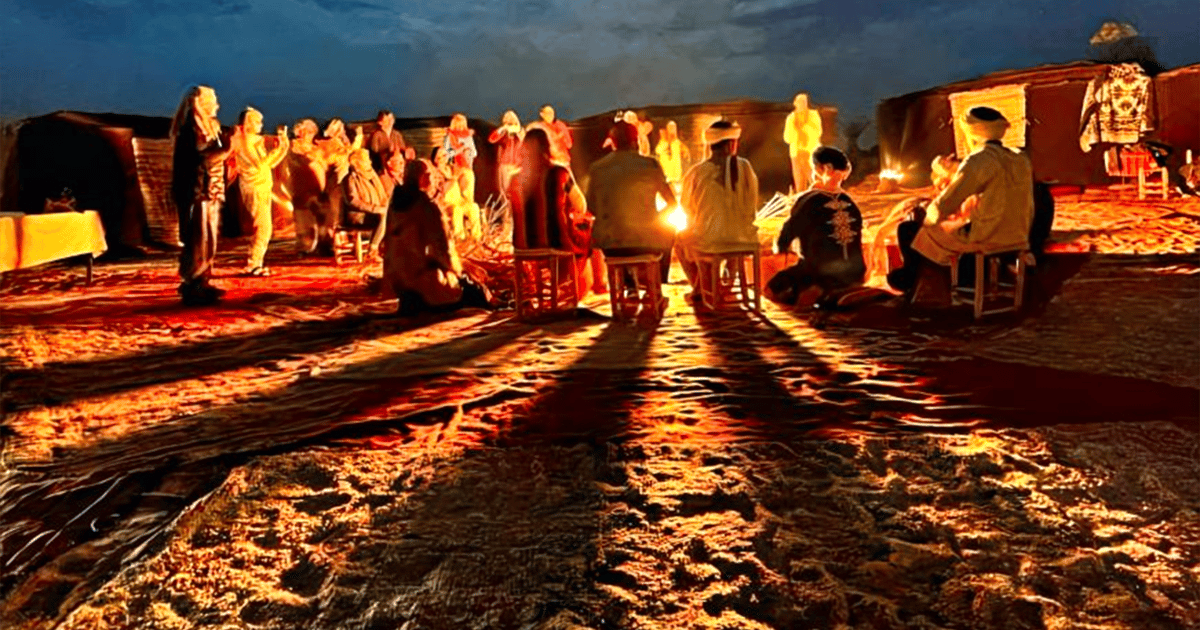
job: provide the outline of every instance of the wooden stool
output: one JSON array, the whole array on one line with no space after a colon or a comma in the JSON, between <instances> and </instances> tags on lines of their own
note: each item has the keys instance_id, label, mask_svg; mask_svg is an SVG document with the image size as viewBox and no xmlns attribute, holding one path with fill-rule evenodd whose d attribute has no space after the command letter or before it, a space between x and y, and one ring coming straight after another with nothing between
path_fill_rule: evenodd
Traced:
<instances>
[{"instance_id":1,"label":"wooden stool","mask_svg":"<svg viewBox=\"0 0 1200 630\"><path fill-rule=\"evenodd\" d=\"M1149 195L1160 195L1163 200L1168 198L1169 183L1168 169L1164 167L1158 167L1156 162L1151 161L1149 165L1144 166L1138 170L1138 199L1143 200Z\"/></svg>"},{"instance_id":2,"label":"wooden stool","mask_svg":"<svg viewBox=\"0 0 1200 630\"><path fill-rule=\"evenodd\" d=\"M973 288L959 288L958 283L958 266L962 255L953 257L950 262L951 278L951 304L972 304L974 308L974 318L979 319L984 315L1018 311L1022 306L1026 269L1033 259L1031 251L1023 249L988 253L978 252L973 253L975 266L975 282ZM1014 255L1016 268L1014 283L1001 282L999 272L1002 258ZM995 300L1000 297L1001 288L1009 289L1003 297L1012 299L1012 304L984 311L985 299ZM985 286L984 273L984 265L987 264L989 281Z\"/></svg>"},{"instance_id":3,"label":"wooden stool","mask_svg":"<svg viewBox=\"0 0 1200 630\"><path fill-rule=\"evenodd\" d=\"M365 249L368 237L373 233L380 216L358 211L346 211L341 224L334 232L334 251L335 263L340 263L342 257L352 253L356 262L363 262Z\"/></svg>"},{"instance_id":4,"label":"wooden stool","mask_svg":"<svg viewBox=\"0 0 1200 630\"><path fill-rule=\"evenodd\" d=\"M631 319L631 315L636 314L639 304L646 303L655 320L661 319L665 310L665 301L662 295L660 265L662 254L647 254L627 257L607 257L606 261L613 318L622 321ZM625 274L626 270L632 275L634 291L627 293L625 283Z\"/></svg>"},{"instance_id":5,"label":"wooden stool","mask_svg":"<svg viewBox=\"0 0 1200 630\"><path fill-rule=\"evenodd\" d=\"M717 310L729 305L742 305L754 312L761 312L761 260L760 251L756 248L737 250L699 250L697 258L697 280L700 287L701 300L706 309ZM753 269L753 285L751 286L746 273L746 258L751 258Z\"/></svg>"},{"instance_id":6,"label":"wooden stool","mask_svg":"<svg viewBox=\"0 0 1200 630\"><path fill-rule=\"evenodd\" d=\"M547 248L543 249L518 249L514 251L516 312L519 319L527 319L539 316L563 312L574 312L578 302L578 275L574 256L571 252ZM569 270L567 277L563 277L560 270L564 264Z\"/></svg>"}]
</instances>

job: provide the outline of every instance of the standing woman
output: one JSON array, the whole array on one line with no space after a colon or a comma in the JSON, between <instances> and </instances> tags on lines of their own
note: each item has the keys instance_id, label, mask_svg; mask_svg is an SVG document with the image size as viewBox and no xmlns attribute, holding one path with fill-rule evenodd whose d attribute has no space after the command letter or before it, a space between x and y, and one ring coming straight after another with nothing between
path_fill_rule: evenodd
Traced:
<instances>
[{"instance_id":1,"label":"standing woman","mask_svg":"<svg viewBox=\"0 0 1200 630\"><path fill-rule=\"evenodd\" d=\"M250 215L254 231L253 238L244 274L252 276L266 276L270 273L264 265L264 259L271 238L273 223L271 198L273 186L272 170L280 164L288 154L290 145L286 127L281 126L277 129L278 145L268 153L262 134L263 122L262 114L253 107L248 107L241 115L240 124L242 135L234 151L239 173L242 204Z\"/></svg>"},{"instance_id":2,"label":"standing woman","mask_svg":"<svg viewBox=\"0 0 1200 630\"><path fill-rule=\"evenodd\" d=\"M211 305L224 296L224 291L211 285L210 280L217 247L220 207L225 198L225 160L229 153L229 136L223 132L220 123L216 117L219 105L215 91L209 86L194 86L185 94L173 118L170 136L173 144L172 177L171 192L178 211L180 239L183 245L180 255L179 275L182 281L178 289L184 304L190 306Z\"/></svg>"}]
</instances>

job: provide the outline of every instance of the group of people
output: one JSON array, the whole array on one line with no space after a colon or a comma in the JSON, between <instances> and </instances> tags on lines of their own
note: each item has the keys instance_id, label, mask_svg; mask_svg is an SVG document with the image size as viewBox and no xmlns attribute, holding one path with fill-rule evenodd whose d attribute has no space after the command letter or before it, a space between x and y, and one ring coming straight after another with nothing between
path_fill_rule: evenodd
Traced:
<instances>
[{"instance_id":1,"label":"group of people","mask_svg":"<svg viewBox=\"0 0 1200 630\"><path fill-rule=\"evenodd\" d=\"M352 141L342 120L334 117L322 131L313 119L298 120L291 139L286 126L277 127L274 148L268 149L261 112L250 106L240 113L237 125L227 131L218 121L219 102L215 91L209 86L196 86L187 91L172 121L171 136L173 143L171 195L179 214L181 297L186 305L207 305L218 301L225 293L211 283L220 209L225 200L227 186L236 180L242 206L250 219L252 238L243 276L270 276L265 257L273 231L272 206L276 169L284 164L287 168L299 254L333 256L336 228L356 214L371 232L367 257L380 263L396 190L412 181L417 186L423 179L409 177L408 168L418 162L414 151L395 127L395 116L387 110L378 112L375 129L368 139L360 126ZM478 205L474 204L473 161L477 153L464 115L458 114L452 120L442 147L424 162L434 188L428 192L448 221L448 238L480 238L482 226ZM448 269L458 268L448 257L439 257Z\"/></svg>"},{"instance_id":2,"label":"group of people","mask_svg":"<svg viewBox=\"0 0 1200 630\"><path fill-rule=\"evenodd\" d=\"M201 86L189 90L173 121L174 165L172 192L181 217L180 294L186 304L210 304L223 294L210 283L219 207L225 196L226 161L235 165L243 201L255 227L245 274L268 275L263 259L271 234L272 169L289 159L297 232L303 254L331 247L332 230L344 210L375 218L368 255L383 262L385 279L399 299L402 313L492 303L488 289L464 269L455 243L480 236L482 220L474 200L476 144L464 114L454 115L441 143L427 159L417 159L387 110L378 113L377 128L368 140L360 127L351 141L341 120L331 120L320 139L315 120L299 120L290 140L285 126L277 129L277 145L269 151L262 133L262 113L247 107L231 136L217 122L218 101L212 88ZM758 177L751 163L738 155L742 130L736 122L720 119L703 132L708 157L694 165L673 121L666 124L651 157L646 123L627 111L614 122L605 144L612 151L589 166L587 191L579 186L570 163L571 131L547 104L536 121L523 127L515 112L508 111L486 141L497 146L499 186L511 210L513 246L518 249L551 248L571 252L580 278L591 264L591 291L607 292L603 257L659 254L665 283L673 254L695 288L699 252L757 248ZM1033 213L1032 173L1029 158L1000 144L1009 122L994 108L972 108L964 123L978 147L963 163L934 162L940 193L893 225L904 263L887 278L896 290L912 291L922 264L945 265L960 252L1028 248ZM798 241L799 260L767 282L767 296L791 304L809 287L819 287L826 298L864 284L873 255L863 244L863 213L842 187L852 168L845 154L833 147L814 145L821 135L820 119L801 93L783 135L790 146L795 184L804 187L774 243L777 252L787 254ZM675 228L662 208L679 204L687 218L686 227ZM588 283L579 283L582 298Z\"/></svg>"},{"instance_id":3,"label":"group of people","mask_svg":"<svg viewBox=\"0 0 1200 630\"><path fill-rule=\"evenodd\" d=\"M1000 112L990 107L971 108L963 121L973 150L962 162L948 155L935 159L932 168L936 196L932 199L914 198L900 202L876 232L875 246L864 249L862 238L864 225L861 211L841 186L852 169L843 153L828 147L817 148L811 159L814 184L798 198L775 244L776 252L787 254L794 242L799 241L800 261L771 278L767 293L779 302L794 303L802 292L813 286L820 289L817 307L835 307L843 297L864 285L870 268L887 269L885 241L896 240L903 263L885 276L891 288L911 298L923 270L954 265L962 253L1031 250L1039 254L1053 219L1053 199L1047 194L1036 195L1031 163L1027 155L1004 146L1002 140L1010 124Z\"/></svg>"}]
</instances>

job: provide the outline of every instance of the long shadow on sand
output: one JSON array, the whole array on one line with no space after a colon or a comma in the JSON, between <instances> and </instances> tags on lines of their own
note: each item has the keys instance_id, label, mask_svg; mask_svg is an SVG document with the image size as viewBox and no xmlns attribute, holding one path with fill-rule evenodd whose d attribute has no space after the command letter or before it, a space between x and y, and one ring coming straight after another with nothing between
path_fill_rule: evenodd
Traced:
<instances>
[{"instance_id":1,"label":"long shadow on sand","mask_svg":"<svg viewBox=\"0 0 1200 630\"><path fill-rule=\"evenodd\" d=\"M645 362L655 331L610 322L572 366L554 373L525 373L524 382L535 383L539 393L496 412L497 431L480 446L469 447L438 467L435 477L418 483L419 490L399 504L388 504L374 512L366 546L356 548L343 575L329 578L334 583L352 574L385 575L389 578L362 584L366 600L377 603L368 610L332 596L319 598L315 625L327 627L448 627L452 618L462 628L521 627L557 627L568 622L595 628L617 628L621 612L603 607L607 600L594 586L621 578L596 563L604 523L602 486L623 486L625 472L616 455L646 387ZM578 368L597 356L615 352L623 356L622 367L612 369ZM407 471L400 471L393 487L413 487Z\"/></svg>"},{"instance_id":2,"label":"long shadow on sand","mask_svg":"<svg viewBox=\"0 0 1200 630\"><path fill-rule=\"evenodd\" d=\"M88 360L47 363L38 368L5 369L0 388L4 391L8 410L43 404L58 405L84 397L119 393L137 388L189 379L255 365L270 365L276 362L322 352L379 334L381 327L366 327L369 323L386 321L383 332L401 332L418 328L447 317L416 320L386 320L366 315L353 315L322 321L296 321L258 332L212 338L192 343L155 348L135 355Z\"/></svg>"},{"instance_id":3,"label":"long shadow on sand","mask_svg":"<svg viewBox=\"0 0 1200 630\"><path fill-rule=\"evenodd\" d=\"M462 405L507 395L505 379L456 370L465 363L539 329L495 318L461 337L361 363L317 376L306 376L257 400L184 416L75 451L62 452L52 463L19 469L7 475L0 490L0 531L3 535L5 576L0 589L7 599L5 610L13 614L54 619L71 593L114 570L133 549L140 553L160 542L166 525L181 509L219 484L225 472L255 454L284 448L344 429L348 424L369 422L400 423L427 413L445 413L447 405ZM54 571L63 574L53 588L24 579L48 563L55 563ZM94 549L85 544L116 532L118 539ZM552 328L567 332L583 322L562 322ZM71 557L70 550L82 550L83 558ZM166 492L145 493L167 486Z\"/></svg>"}]
</instances>

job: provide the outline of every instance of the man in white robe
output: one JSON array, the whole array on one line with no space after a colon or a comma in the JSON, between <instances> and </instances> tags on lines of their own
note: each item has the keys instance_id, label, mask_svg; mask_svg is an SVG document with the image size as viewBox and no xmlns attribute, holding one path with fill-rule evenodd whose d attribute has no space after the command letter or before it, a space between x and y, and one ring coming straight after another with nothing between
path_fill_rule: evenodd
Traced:
<instances>
[{"instance_id":1,"label":"man in white robe","mask_svg":"<svg viewBox=\"0 0 1200 630\"><path fill-rule=\"evenodd\" d=\"M752 250L759 247L757 229L754 223L758 206L758 178L749 161L736 155L742 129L735 123L718 120L705 131L705 142L710 147L711 157L690 169L684 178L682 186L682 207L688 219L687 227L678 235L676 247L681 264L690 283L696 289L698 280L696 259L701 251L725 251Z\"/></svg>"}]
</instances>

